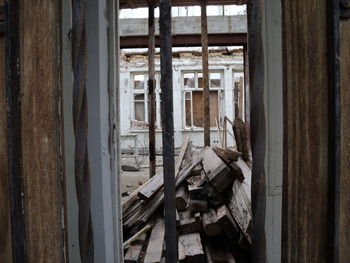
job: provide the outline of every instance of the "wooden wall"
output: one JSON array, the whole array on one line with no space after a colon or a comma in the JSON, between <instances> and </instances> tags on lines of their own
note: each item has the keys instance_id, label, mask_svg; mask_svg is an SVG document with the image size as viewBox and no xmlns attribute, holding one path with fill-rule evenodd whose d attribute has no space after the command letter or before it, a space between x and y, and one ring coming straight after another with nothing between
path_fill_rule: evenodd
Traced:
<instances>
[{"instance_id":1,"label":"wooden wall","mask_svg":"<svg viewBox=\"0 0 350 263\"><path fill-rule=\"evenodd\" d=\"M284 0L283 4L284 20L284 73L285 105L284 121L285 135L285 146L287 150L285 154L284 181L283 248L282 262L288 263L297 262L329 262L327 257L330 249L327 245L328 180L328 91L327 40L327 0L311 0L306 3L304 0Z\"/></svg>"},{"instance_id":2,"label":"wooden wall","mask_svg":"<svg viewBox=\"0 0 350 263\"><path fill-rule=\"evenodd\" d=\"M349 215L350 207L350 164L350 19L341 21L340 47L341 61L341 203L340 207L341 211L340 220L340 263L345 263L349 261L350 255L350 213Z\"/></svg>"},{"instance_id":3,"label":"wooden wall","mask_svg":"<svg viewBox=\"0 0 350 263\"><path fill-rule=\"evenodd\" d=\"M29 263L60 262L64 261L62 225L63 201L60 150L60 114L59 110L60 96L60 0L20 0L20 7L20 61L21 87L22 93L21 104L23 176L24 182L24 197L26 232L26 250Z\"/></svg>"},{"instance_id":4,"label":"wooden wall","mask_svg":"<svg viewBox=\"0 0 350 263\"><path fill-rule=\"evenodd\" d=\"M6 96L6 91L5 86L6 82L5 69L5 35L0 32L0 256L1 262L7 263L12 262L11 251L11 238L10 215L9 205L8 190L8 169L7 146L7 119ZM4 0L0 0L0 7L4 4Z\"/></svg>"}]
</instances>

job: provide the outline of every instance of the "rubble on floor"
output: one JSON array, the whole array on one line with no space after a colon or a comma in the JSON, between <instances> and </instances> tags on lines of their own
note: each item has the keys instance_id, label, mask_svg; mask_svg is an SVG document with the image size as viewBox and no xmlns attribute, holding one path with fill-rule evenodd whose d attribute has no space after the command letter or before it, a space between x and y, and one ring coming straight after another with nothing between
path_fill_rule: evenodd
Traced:
<instances>
[{"instance_id":1,"label":"rubble on floor","mask_svg":"<svg viewBox=\"0 0 350 263\"><path fill-rule=\"evenodd\" d=\"M179 262L248 262L251 240L252 222L250 190L251 170L249 161L245 162L242 157L240 152L215 148L193 149L188 138L184 142L175 164L176 186L176 195L178 247ZM164 262L164 235L165 231L162 206L164 197L163 174L157 174L124 199L122 203L124 236L125 262Z\"/></svg>"}]
</instances>

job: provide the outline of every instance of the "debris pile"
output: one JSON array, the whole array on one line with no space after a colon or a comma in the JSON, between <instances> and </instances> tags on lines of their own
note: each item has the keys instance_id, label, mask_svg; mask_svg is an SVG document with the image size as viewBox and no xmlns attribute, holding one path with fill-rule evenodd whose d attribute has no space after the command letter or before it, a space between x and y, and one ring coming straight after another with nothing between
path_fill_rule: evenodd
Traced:
<instances>
[{"instance_id":1,"label":"debris pile","mask_svg":"<svg viewBox=\"0 0 350 263\"><path fill-rule=\"evenodd\" d=\"M249 163L244 161L240 152L208 147L200 150L192 149L188 137L181 149L175 165L176 185L176 195L175 199L177 212L178 256L180 262L245 262L251 242L252 221L250 192L251 170ZM122 201L124 237L125 262L164 262L164 232L165 234L162 204L164 198L163 175L159 174L150 179Z\"/></svg>"}]
</instances>

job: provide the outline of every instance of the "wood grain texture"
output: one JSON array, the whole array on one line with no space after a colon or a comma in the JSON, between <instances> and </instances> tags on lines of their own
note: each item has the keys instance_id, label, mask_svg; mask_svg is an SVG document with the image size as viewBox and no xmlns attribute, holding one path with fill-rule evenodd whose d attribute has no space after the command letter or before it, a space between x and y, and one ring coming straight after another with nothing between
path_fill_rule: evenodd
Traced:
<instances>
[{"instance_id":1,"label":"wood grain texture","mask_svg":"<svg viewBox=\"0 0 350 263\"><path fill-rule=\"evenodd\" d=\"M60 100L59 96L60 82L60 1L51 0L47 1L41 0L20 0L21 56L21 67L22 111L21 115L22 121L23 163L24 198L27 246L27 259L29 263L50 262L64 262L63 249L64 240L62 230L62 193L60 161L60 128L59 106Z\"/></svg>"},{"instance_id":2,"label":"wood grain texture","mask_svg":"<svg viewBox=\"0 0 350 263\"><path fill-rule=\"evenodd\" d=\"M283 206L282 261L287 263L296 262L328 262L329 248L327 242L327 216L328 172L328 76L327 38L328 34L327 27L327 0L310 0L306 6L305 1L297 0L285 0L283 4L284 19L283 23L284 97L285 106L284 119L285 138L284 147L284 173Z\"/></svg>"},{"instance_id":3,"label":"wood grain texture","mask_svg":"<svg viewBox=\"0 0 350 263\"><path fill-rule=\"evenodd\" d=\"M350 207L350 176L349 172L350 168L350 164L349 160L350 156L350 132L349 134L350 126L350 91L349 87L350 79L350 19L346 20L342 20L340 28L340 43L341 65L341 142L341 177L340 220L340 262L344 263L348 262L350 255L350 217L349 213Z\"/></svg>"},{"instance_id":4,"label":"wood grain texture","mask_svg":"<svg viewBox=\"0 0 350 263\"><path fill-rule=\"evenodd\" d=\"M12 262L11 241L10 213L8 193L8 176L7 135L7 122L6 93L5 82L6 84L5 65L5 35L0 33L0 254L1 262L7 263ZM0 6L4 4L3 0L0 0Z\"/></svg>"}]
</instances>

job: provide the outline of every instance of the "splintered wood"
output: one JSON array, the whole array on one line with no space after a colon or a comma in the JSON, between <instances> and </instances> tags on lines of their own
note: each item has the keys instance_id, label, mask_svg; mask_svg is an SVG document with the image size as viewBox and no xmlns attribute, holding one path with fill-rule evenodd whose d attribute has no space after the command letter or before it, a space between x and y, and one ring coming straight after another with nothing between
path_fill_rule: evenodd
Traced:
<instances>
[{"instance_id":1,"label":"splintered wood","mask_svg":"<svg viewBox=\"0 0 350 263\"><path fill-rule=\"evenodd\" d=\"M243 159L241 153L232 150L214 149L207 147L200 150L192 149L189 138L186 138L175 164L175 173L176 179L175 183L176 191L175 199L177 212L176 221L178 240L178 262L245 262L251 241L252 220L250 191L251 171L247 164ZM122 204L123 212L123 220L125 243L125 262L145 262L150 263L165 262L164 213L162 204L164 197L163 175L157 174L124 199Z\"/></svg>"}]
</instances>

